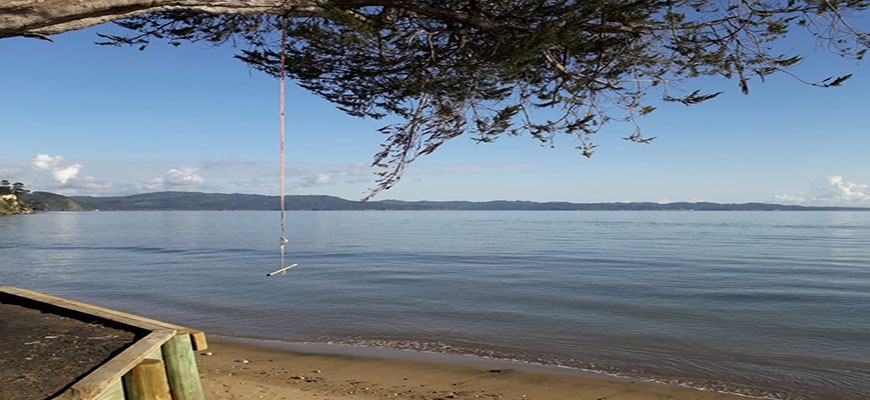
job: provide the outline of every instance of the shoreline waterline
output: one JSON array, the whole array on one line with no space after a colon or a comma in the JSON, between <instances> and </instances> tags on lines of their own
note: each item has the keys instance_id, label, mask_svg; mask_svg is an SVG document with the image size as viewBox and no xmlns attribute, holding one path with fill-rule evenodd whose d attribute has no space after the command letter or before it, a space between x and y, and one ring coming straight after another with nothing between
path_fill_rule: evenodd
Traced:
<instances>
[{"instance_id":1,"label":"shoreline waterline","mask_svg":"<svg viewBox=\"0 0 870 400\"><path fill-rule=\"evenodd\" d=\"M403 350L350 348L346 345L291 343L219 336L210 336L209 349L197 355L205 390L217 400L255 395L280 397L292 392L292 399L373 399L394 398L436 400L445 399L575 400L579 398L623 400L690 400L744 400L752 397L626 378L545 366L526 365L505 360L464 359L456 355L436 356Z\"/></svg>"},{"instance_id":2,"label":"shoreline waterline","mask_svg":"<svg viewBox=\"0 0 870 400\"><path fill-rule=\"evenodd\" d=\"M492 370L519 371L551 375L560 375L587 379L609 381L622 384L640 383L738 396L753 399L793 399L786 395L771 392L762 388L749 388L725 382L707 382L706 386L693 381L676 378L653 377L630 373L549 363L539 358L535 361L526 359L498 357L491 349L487 351L491 355L483 355L472 346L461 344L449 344L437 342L381 340L352 340L298 341L218 335L210 335L221 342L231 342L258 348L270 348L293 353L341 357L396 360L427 364L436 364ZM501 355L508 354L503 349Z\"/></svg>"}]
</instances>

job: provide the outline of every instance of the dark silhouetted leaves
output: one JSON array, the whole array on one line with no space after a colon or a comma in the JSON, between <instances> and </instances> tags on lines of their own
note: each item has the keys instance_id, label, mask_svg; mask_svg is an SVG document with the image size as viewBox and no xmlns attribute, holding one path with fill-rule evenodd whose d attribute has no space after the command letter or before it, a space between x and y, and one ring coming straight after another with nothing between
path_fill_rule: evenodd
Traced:
<instances>
[{"instance_id":1,"label":"dark silhouetted leaves","mask_svg":"<svg viewBox=\"0 0 870 400\"><path fill-rule=\"evenodd\" d=\"M212 15L186 11L165 11L121 21L119 25L135 32L129 36L101 35L104 44L146 46L153 40L162 38L175 47L186 40L239 46L237 57L255 69L277 77L280 73L280 30L286 25L285 72L302 87L322 97L350 115L376 119L392 117L392 122L380 129L386 140L372 162L380 171L372 195L397 183L406 165L420 156L432 153L448 140L465 135L480 143L492 142L502 135L526 134L551 147L560 133L574 135L581 154L589 158L596 147L591 137L613 121L629 122L635 129L625 140L646 144L655 139L643 137L635 119L657 110L647 97L690 105L712 100L722 92L707 93L701 89L679 90L694 78L714 75L736 80L740 91L747 94L751 83L775 72L786 72L803 59L800 55L775 53L772 46L793 30L806 30L838 55L860 59L865 55L870 41L866 32L857 31L845 18L870 7L866 0L769 0L725 3L709 0L656 1L504 0L486 1L399 0L381 1L334 0L323 3L322 12L301 16L282 17L283 10L276 10L276 15ZM840 86L851 74L814 83L822 87Z\"/></svg>"}]
</instances>

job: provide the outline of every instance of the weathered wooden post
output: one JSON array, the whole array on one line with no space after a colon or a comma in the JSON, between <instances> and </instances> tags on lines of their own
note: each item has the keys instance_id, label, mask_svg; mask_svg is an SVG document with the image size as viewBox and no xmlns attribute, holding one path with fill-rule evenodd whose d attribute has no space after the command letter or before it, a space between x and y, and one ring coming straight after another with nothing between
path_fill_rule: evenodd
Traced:
<instances>
[{"instance_id":1,"label":"weathered wooden post","mask_svg":"<svg viewBox=\"0 0 870 400\"><path fill-rule=\"evenodd\" d=\"M127 374L123 378L128 400L172 400L167 376L163 362L153 359L144 359Z\"/></svg>"},{"instance_id":2,"label":"weathered wooden post","mask_svg":"<svg viewBox=\"0 0 870 400\"><path fill-rule=\"evenodd\" d=\"M162 345L163 358L166 364L166 371L168 378L173 400L205 400L198 371L190 334L179 334L174 337Z\"/></svg>"},{"instance_id":3,"label":"weathered wooden post","mask_svg":"<svg viewBox=\"0 0 870 400\"><path fill-rule=\"evenodd\" d=\"M118 378L111 383L107 385L106 390L97 396L94 400L127 400L122 382L123 380L122 378Z\"/></svg>"}]
</instances>

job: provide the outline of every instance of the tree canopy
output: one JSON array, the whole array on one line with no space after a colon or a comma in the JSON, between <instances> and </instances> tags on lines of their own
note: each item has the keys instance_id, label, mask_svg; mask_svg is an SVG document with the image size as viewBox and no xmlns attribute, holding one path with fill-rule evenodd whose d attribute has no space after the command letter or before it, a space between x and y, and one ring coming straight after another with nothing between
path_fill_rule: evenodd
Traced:
<instances>
[{"instance_id":1,"label":"tree canopy","mask_svg":"<svg viewBox=\"0 0 870 400\"><path fill-rule=\"evenodd\" d=\"M280 37L286 36L284 72L298 84L332 102L350 115L373 118L399 117L402 122L390 124L379 130L387 137L372 164L381 168L373 194L397 183L407 163L433 151L450 139L466 134L480 142L490 142L503 135L530 135L549 146L560 133L576 136L580 155L591 156L596 146L591 137L611 121L626 121L630 127L624 139L645 144L655 138L644 136L636 119L655 110L656 99L690 105L713 99L721 93L691 89L692 78L715 75L734 80L741 91L748 94L750 83L776 73L793 74L790 69L802 60L802 55L779 52L777 43L800 30L808 33L831 51L843 57L862 59L870 46L870 34L857 24L866 17L870 1L862 0L425 0L241 1L215 2L175 1L161 8L162 1L125 1L127 9L117 9L118 25L132 30L128 36L104 36L104 44L133 45L145 49L153 40L164 40L176 46L188 41L238 45L238 59L273 76L281 75ZM62 29L57 24L17 31L18 35L39 35ZM849 75L829 77L817 82L798 80L822 87L839 86ZM0 28L0 37L12 35ZM148 4L136 9L129 3Z\"/></svg>"},{"instance_id":2,"label":"tree canopy","mask_svg":"<svg viewBox=\"0 0 870 400\"><path fill-rule=\"evenodd\" d=\"M24 189L24 184L20 182L10 183L10 181L3 178L0 182L0 195L13 195L18 196L25 195L31 191Z\"/></svg>"}]
</instances>

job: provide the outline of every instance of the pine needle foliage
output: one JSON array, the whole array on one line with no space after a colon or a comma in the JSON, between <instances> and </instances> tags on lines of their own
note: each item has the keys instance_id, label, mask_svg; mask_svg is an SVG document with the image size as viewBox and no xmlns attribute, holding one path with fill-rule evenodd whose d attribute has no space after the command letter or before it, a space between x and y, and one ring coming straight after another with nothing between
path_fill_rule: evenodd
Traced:
<instances>
[{"instance_id":1,"label":"pine needle foliage","mask_svg":"<svg viewBox=\"0 0 870 400\"><path fill-rule=\"evenodd\" d=\"M591 137L612 121L626 121L633 127L625 139L646 144L655 138L644 136L636 120L655 111L649 97L690 105L711 100L721 93L682 89L694 78L716 75L735 80L742 93L749 93L749 83L775 73L792 74L789 68L801 62L802 55L775 52L775 44L797 29L809 32L822 44L840 56L861 59L870 47L870 35L850 22L867 16L868 0L423 0L347 1L337 0L321 2L322 12L305 15L294 14L292 6L264 15L213 15L171 10L121 21L119 25L137 32L128 36L104 36L107 44L129 44L144 48L154 39L163 39L176 46L186 41L234 44L240 48L237 58L272 76L280 75L279 30L286 26L287 42L285 70L300 86L327 99L349 115L370 118L399 117L402 122L389 124L380 129L386 139L372 161L379 169L376 185L367 198L398 183L407 164L431 152L449 140L466 134L479 142L491 142L503 135L530 135L549 147L557 135L575 136L579 153L589 158L596 149ZM848 79L849 75L805 83L823 87L838 86Z\"/></svg>"}]
</instances>

